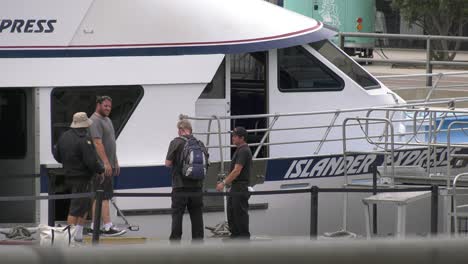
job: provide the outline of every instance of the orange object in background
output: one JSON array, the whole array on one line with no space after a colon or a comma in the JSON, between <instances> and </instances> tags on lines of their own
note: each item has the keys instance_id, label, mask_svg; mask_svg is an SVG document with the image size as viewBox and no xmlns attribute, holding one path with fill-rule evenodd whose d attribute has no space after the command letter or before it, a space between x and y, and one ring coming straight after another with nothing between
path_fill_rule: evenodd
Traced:
<instances>
[{"instance_id":1,"label":"orange object in background","mask_svg":"<svg viewBox=\"0 0 468 264\"><path fill-rule=\"evenodd\" d=\"M362 31L363 27L362 23L363 21L363 20L360 16L359 19L358 17L356 21L357 23L356 28L358 31Z\"/></svg>"}]
</instances>

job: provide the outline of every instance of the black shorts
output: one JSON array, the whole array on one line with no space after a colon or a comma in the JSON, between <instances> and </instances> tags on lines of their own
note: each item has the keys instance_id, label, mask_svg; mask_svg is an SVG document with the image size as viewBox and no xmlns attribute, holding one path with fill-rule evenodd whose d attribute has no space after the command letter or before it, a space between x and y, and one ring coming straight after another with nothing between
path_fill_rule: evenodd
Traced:
<instances>
[{"instance_id":1,"label":"black shorts","mask_svg":"<svg viewBox=\"0 0 468 264\"><path fill-rule=\"evenodd\" d=\"M113 186L114 182L113 180L114 176L101 176L103 177L96 176L94 181L93 186L94 191L101 189L104 191L104 195L103 199L105 200L109 200L112 199L113 195L114 188ZM101 178L104 177L104 180L101 184L100 182Z\"/></svg>"},{"instance_id":2,"label":"black shorts","mask_svg":"<svg viewBox=\"0 0 468 264\"><path fill-rule=\"evenodd\" d=\"M70 204L69 211L69 215L76 217L84 217L91 207L91 199L89 196L84 198L75 198L71 199ZM71 194L82 193L87 193L91 191L91 182L90 178L73 177L69 177L65 179L65 183L71 190Z\"/></svg>"}]
</instances>

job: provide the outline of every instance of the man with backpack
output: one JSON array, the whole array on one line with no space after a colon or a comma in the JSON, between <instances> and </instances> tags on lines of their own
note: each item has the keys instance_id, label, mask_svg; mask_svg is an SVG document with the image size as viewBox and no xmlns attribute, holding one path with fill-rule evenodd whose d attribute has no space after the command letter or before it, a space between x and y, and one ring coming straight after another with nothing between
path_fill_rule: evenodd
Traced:
<instances>
[{"instance_id":1,"label":"man with backpack","mask_svg":"<svg viewBox=\"0 0 468 264\"><path fill-rule=\"evenodd\" d=\"M174 138L170 143L165 162L166 166L172 168L171 174L172 178L172 223L170 240L177 241L181 241L182 231L182 221L185 208L187 208L190 216L192 229L192 240L202 240L204 236L204 229L202 212L203 204L202 189L203 185L203 181L206 175L208 160L208 153L204 144L193 136L191 123L187 119L182 119L177 123L178 137ZM190 193L196 195L180 195L184 193Z\"/></svg>"},{"instance_id":2,"label":"man with backpack","mask_svg":"<svg viewBox=\"0 0 468 264\"><path fill-rule=\"evenodd\" d=\"M104 170L103 165L99 162L95 147L89 134L88 129L92 122L83 111L73 114L73 120L68 131L64 132L59 139L57 144L54 148L53 154L55 159L63 165L65 176L65 184L70 187L73 194L78 193L86 193L91 191L91 182L97 173L101 177ZM71 199L67 223L70 225L76 225L76 233L74 237L75 241L82 242L83 236L83 228L88 210L91 208L91 198L77 198Z\"/></svg>"}]
</instances>

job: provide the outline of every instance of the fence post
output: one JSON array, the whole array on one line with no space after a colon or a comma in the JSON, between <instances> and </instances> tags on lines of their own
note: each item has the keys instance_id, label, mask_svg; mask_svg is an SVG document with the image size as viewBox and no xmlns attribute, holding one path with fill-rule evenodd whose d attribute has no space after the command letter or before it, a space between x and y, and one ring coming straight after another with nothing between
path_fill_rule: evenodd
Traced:
<instances>
[{"instance_id":1,"label":"fence post","mask_svg":"<svg viewBox=\"0 0 468 264\"><path fill-rule=\"evenodd\" d=\"M55 226L55 204L56 200L50 199L48 201L48 226ZM50 170L48 173L49 178L48 179L48 195L54 195L55 193L55 185L56 177L55 175L50 173Z\"/></svg>"},{"instance_id":2,"label":"fence post","mask_svg":"<svg viewBox=\"0 0 468 264\"><path fill-rule=\"evenodd\" d=\"M371 165L371 169L373 174L373 195L376 195L377 193L377 166L375 162ZM373 234L376 235L377 233L377 206L374 202L373 207Z\"/></svg>"},{"instance_id":3,"label":"fence post","mask_svg":"<svg viewBox=\"0 0 468 264\"><path fill-rule=\"evenodd\" d=\"M101 189L100 189L96 191L95 200L95 209L93 223L93 228L92 241L93 245L95 245L99 244L100 228L101 220L102 208L102 204L104 193L105 192Z\"/></svg>"},{"instance_id":4,"label":"fence post","mask_svg":"<svg viewBox=\"0 0 468 264\"><path fill-rule=\"evenodd\" d=\"M432 74L431 53L432 49L431 44L431 40L429 35L426 41L426 74ZM427 76L426 81L426 86L428 87L432 87L432 76Z\"/></svg>"},{"instance_id":5,"label":"fence post","mask_svg":"<svg viewBox=\"0 0 468 264\"><path fill-rule=\"evenodd\" d=\"M431 188L431 233L432 235L436 235L438 231L438 203L439 191L439 187L436 185L432 185Z\"/></svg>"},{"instance_id":6,"label":"fence post","mask_svg":"<svg viewBox=\"0 0 468 264\"><path fill-rule=\"evenodd\" d=\"M310 238L316 239L317 238L318 230L318 195L319 189L316 185L311 187L311 191L310 214Z\"/></svg>"}]
</instances>

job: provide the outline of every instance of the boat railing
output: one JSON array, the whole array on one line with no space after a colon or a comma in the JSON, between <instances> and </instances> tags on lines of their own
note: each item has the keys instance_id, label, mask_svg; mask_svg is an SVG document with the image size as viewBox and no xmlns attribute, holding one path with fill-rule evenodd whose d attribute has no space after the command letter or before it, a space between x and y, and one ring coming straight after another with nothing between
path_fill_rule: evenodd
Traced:
<instances>
[{"instance_id":1,"label":"boat railing","mask_svg":"<svg viewBox=\"0 0 468 264\"><path fill-rule=\"evenodd\" d=\"M397 93L400 92L404 92L409 90L426 89L428 90L426 95L424 99L407 100L407 103L426 102L430 101L433 97L435 91L455 92L459 91L463 88L467 89L468 85L461 81L449 79L451 77L468 76L468 71L463 71L459 72L446 72L423 74L392 75L388 75L376 76L376 78L382 81L398 79L399 81L404 80L417 80L417 78L426 78L430 77L434 79L430 84L420 85L417 84L409 86L393 86L389 87L393 91ZM443 83L444 80L447 83ZM450 99L449 97L444 99Z\"/></svg>"},{"instance_id":2,"label":"boat railing","mask_svg":"<svg viewBox=\"0 0 468 264\"><path fill-rule=\"evenodd\" d=\"M432 86L432 73L434 65L455 66L467 66L468 64L466 61L441 61L433 60L434 44L433 46L434 41L445 40L449 40L463 42L468 42L468 37L462 36L448 36L426 35L397 34L375 33L347 32L341 32L339 35L340 48L344 50L345 38L350 37L376 38L377 39L405 39L422 40L426 41L425 60L412 60L404 59L406 60L384 59L356 58L355 60L359 62L372 63L387 63L391 64L396 63L402 63L414 65L425 65L427 75L426 76L426 86Z\"/></svg>"},{"instance_id":3,"label":"boat railing","mask_svg":"<svg viewBox=\"0 0 468 264\"><path fill-rule=\"evenodd\" d=\"M468 204L464 204L460 205L458 201L459 196L463 195L465 196L468 194L462 194L457 191L457 182L463 178L468 177L468 173L460 173L454 178L453 183L453 194L452 192L453 198L453 206L452 211L453 209L452 215L454 219L454 232L455 236L459 236L459 230L458 217L463 216L468 216L468 213L459 213L458 210L459 209L468 207Z\"/></svg>"},{"instance_id":4,"label":"boat railing","mask_svg":"<svg viewBox=\"0 0 468 264\"><path fill-rule=\"evenodd\" d=\"M447 134L447 185L447 189L450 188L451 163L453 158L463 158L468 159L468 154L454 154L451 150L453 146L452 141L452 132L455 131L460 131L460 129L457 129L453 128L457 125L467 127L467 131L462 127L461 130L467 137L468 135L468 121L454 121L448 125ZM458 178L455 178L453 183L453 187L455 190L456 186L456 179ZM468 144L465 144L465 147L468 147Z\"/></svg>"},{"instance_id":5,"label":"boat railing","mask_svg":"<svg viewBox=\"0 0 468 264\"><path fill-rule=\"evenodd\" d=\"M265 114L255 115L229 116L194 117L183 115L179 117L208 123L205 131L194 131L195 135L205 139L206 146L210 149L218 149L221 165L227 160L224 154L224 150L234 147L226 136L232 132L226 126L227 121L265 118L269 120L266 127L247 129L247 133L264 133L256 142L249 142L249 146L255 149L254 154L254 159L263 159L282 158L274 155L267 155L259 158L260 149L269 147L311 143L315 144L309 155L320 155L324 145L328 143L337 144L343 140L343 136L337 131L344 126L353 132L346 136L346 141L361 141L367 144L367 148L373 151L381 150L385 152L389 143L389 127L395 127L392 135L394 139L393 146L394 150L416 147L427 149L427 160L425 168L428 176L432 173L431 164L436 164L437 158L437 148L445 148L449 147L449 142L439 142L441 137L452 132L465 132L468 127L453 126L447 127L447 124L468 119L468 109L456 108L457 103L468 102L468 98L459 98L455 99L436 99L425 102L410 103L387 106L363 108L344 109L310 112ZM308 138L299 138L291 137L272 140L271 135L276 132L287 133L294 133L302 130L307 132ZM278 123L289 118L302 118L309 121L304 121L303 125L283 126ZM452 143L449 148L467 148L467 144ZM360 122L339 123L348 118L359 118ZM320 120L315 124L311 124L310 120ZM292 153L291 156L300 156ZM433 107L443 105L446 107ZM449 170L446 175L451 175Z\"/></svg>"}]
</instances>

